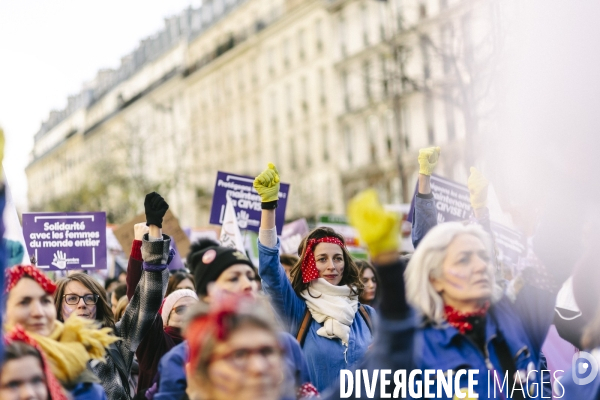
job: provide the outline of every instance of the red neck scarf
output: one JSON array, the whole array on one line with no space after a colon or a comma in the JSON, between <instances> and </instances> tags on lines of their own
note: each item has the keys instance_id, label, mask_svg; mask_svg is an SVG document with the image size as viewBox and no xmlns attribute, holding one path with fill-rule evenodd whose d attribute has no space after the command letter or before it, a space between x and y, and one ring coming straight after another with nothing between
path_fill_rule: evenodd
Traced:
<instances>
[{"instance_id":1,"label":"red neck scarf","mask_svg":"<svg viewBox=\"0 0 600 400\"><path fill-rule=\"evenodd\" d=\"M18 265L20 266L15 266L7 270L7 283L5 293L8 293L19 281L19 280L25 276L29 277L38 283L46 293L53 295L56 290L56 285L38 269L36 267L29 265Z\"/></svg>"},{"instance_id":2,"label":"red neck scarf","mask_svg":"<svg viewBox=\"0 0 600 400\"><path fill-rule=\"evenodd\" d=\"M314 254L314 247L318 244L323 242L336 244L342 248L345 248L343 242L339 239L335 237L326 237L318 239L311 239L307 241L306 249L305 252L301 267L303 283L307 283L311 281L319 278L319 272L316 265Z\"/></svg>"},{"instance_id":3,"label":"red neck scarf","mask_svg":"<svg viewBox=\"0 0 600 400\"><path fill-rule=\"evenodd\" d=\"M35 348L39 352L42 359L42 366L44 373L49 394L52 400L68 400L61 385L52 372L50 365L43 352L35 340L26 333L20 325L17 325L13 330L5 335L5 341L8 343L19 341L29 345Z\"/></svg>"},{"instance_id":4,"label":"red neck scarf","mask_svg":"<svg viewBox=\"0 0 600 400\"><path fill-rule=\"evenodd\" d=\"M476 317L483 317L486 315L490 305L488 300L481 309L473 312L462 312L449 305L445 305L444 309L447 321L450 325L456 328L462 335L473 330L473 326L469 319Z\"/></svg>"}]
</instances>

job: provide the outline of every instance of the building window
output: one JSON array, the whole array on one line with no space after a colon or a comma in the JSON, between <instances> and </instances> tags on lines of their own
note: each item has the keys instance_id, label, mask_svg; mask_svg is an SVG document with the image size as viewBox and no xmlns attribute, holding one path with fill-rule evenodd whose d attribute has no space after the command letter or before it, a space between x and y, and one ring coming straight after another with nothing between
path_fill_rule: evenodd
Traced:
<instances>
[{"instance_id":1,"label":"building window","mask_svg":"<svg viewBox=\"0 0 600 400\"><path fill-rule=\"evenodd\" d=\"M307 81L306 77L301 77L300 83L301 101L301 105L302 109L305 114L308 113L308 100L307 85Z\"/></svg>"},{"instance_id":2,"label":"building window","mask_svg":"<svg viewBox=\"0 0 600 400\"><path fill-rule=\"evenodd\" d=\"M298 33L298 39L299 57L300 61L305 59L305 33L304 29L300 29Z\"/></svg>"},{"instance_id":3,"label":"building window","mask_svg":"<svg viewBox=\"0 0 600 400\"><path fill-rule=\"evenodd\" d=\"M370 116L366 122L366 127L368 136L369 144L369 157L371 163L375 163L377 160L377 118L374 116Z\"/></svg>"},{"instance_id":4,"label":"building window","mask_svg":"<svg viewBox=\"0 0 600 400\"><path fill-rule=\"evenodd\" d=\"M370 62L366 60L363 64L364 85L365 93L365 97L369 103L372 99L372 94L371 89Z\"/></svg>"},{"instance_id":5,"label":"building window","mask_svg":"<svg viewBox=\"0 0 600 400\"><path fill-rule=\"evenodd\" d=\"M422 57L423 67L423 75L426 80L430 78L431 76L430 61L428 49L428 39L426 36L422 35L420 38L420 48Z\"/></svg>"},{"instance_id":6,"label":"building window","mask_svg":"<svg viewBox=\"0 0 600 400\"><path fill-rule=\"evenodd\" d=\"M289 40L287 37L283 42L283 61L285 68L289 68L290 64L290 45Z\"/></svg>"},{"instance_id":7,"label":"building window","mask_svg":"<svg viewBox=\"0 0 600 400\"><path fill-rule=\"evenodd\" d=\"M306 152L305 151L306 157L306 167L309 168L312 166L312 159L311 154L312 156L311 148L309 144L311 143L310 134L307 130L305 133L304 131L304 139L305 137L307 143L305 148Z\"/></svg>"},{"instance_id":8,"label":"building window","mask_svg":"<svg viewBox=\"0 0 600 400\"><path fill-rule=\"evenodd\" d=\"M386 55L382 54L380 57L381 74L382 90L383 98L387 98L389 95L389 80L387 66L387 62Z\"/></svg>"},{"instance_id":9,"label":"building window","mask_svg":"<svg viewBox=\"0 0 600 400\"><path fill-rule=\"evenodd\" d=\"M319 69L319 81L320 99L320 103L323 108L326 106L326 83L325 72L323 68Z\"/></svg>"},{"instance_id":10,"label":"building window","mask_svg":"<svg viewBox=\"0 0 600 400\"><path fill-rule=\"evenodd\" d=\"M342 85L344 100L344 105L346 112L350 111L351 107L349 95L348 80L348 74L345 70L342 73Z\"/></svg>"},{"instance_id":11,"label":"building window","mask_svg":"<svg viewBox=\"0 0 600 400\"><path fill-rule=\"evenodd\" d=\"M325 162L329 161L329 143L327 126L325 125L324 124L321 130L322 131L323 145L323 159Z\"/></svg>"},{"instance_id":12,"label":"building window","mask_svg":"<svg viewBox=\"0 0 600 400\"><path fill-rule=\"evenodd\" d=\"M295 138L293 135L289 140L289 144L290 154L289 153L290 161L290 167L294 172L297 168L297 162L296 158L297 152Z\"/></svg>"},{"instance_id":13,"label":"building window","mask_svg":"<svg viewBox=\"0 0 600 400\"><path fill-rule=\"evenodd\" d=\"M345 126L344 130L346 153L347 160L349 166L352 166L353 162L353 135L352 130L349 126Z\"/></svg>"},{"instance_id":14,"label":"building window","mask_svg":"<svg viewBox=\"0 0 600 400\"><path fill-rule=\"evenodd\" d=\"M286 103L285 105L288 119L290 122L293 120L292 93L292 89L290 84L287 84L285 88L285 93Z\"/></svg>"},{"instance_id":15,"label":"building window","mask_svg":"<svg viewBox=\"0 0 600 400\"><path fill-rule=\"evenodd\" d=\"M344 15L340 15L339 26L340 38L341 44L340 42L341 53L344 58L347 54L346 35L346 31L345 20L343 16Z\"/></svg>"},{"instance_id":16,"label":"building window","mask_svg":"<svg viewBox=\"0 0 600 400\"><path fill-rule=\"evenodd\" d=\"M268 63L268 67L269 73L272 77L275 73L274 60L274 52L273 48L270 48L268 51L267 55L268 59L267 61Z\"/></svg>"},{"instance_id":17,"label":"building window","mask_svg":"<svg viewBox=\"0 0 600 400\"><path fill-rule=\"evenodd\" d=\"M404 28L404 23L402 9L402 2L405 0L396 0L395 5L397 28L399 32L403 30Z\"/></svg>"},{"instance_id":18,"label":"building window","mask_svg":"<svg viewBox=\"0 0 600 400\"><path fill-rule=\"evenodd\" d=\"M364 4L361 8L361 14L363 33L363 42L364 46L368 46L369 44L369 19L368 8Z\"/></svg>"},{"instance_id":19,"label":"building window","mask_svg":"<svg viewBox=\"0 0 600 400\"><path fill-rule=\"evenodd\" d=\"M420 19L424 19L427 18L427 6L424 2L420 2L419 7L419 17Z\"/></svg>"},{"instance_id":20,"label":"building window","mask_svg":"<svg viewBox=\"0 0 600 400\"><path fill-rule=\"evenodd\" d=\"M317 19L315 23L316 46L317 52L319 52L320 53L323 49L323 38L322 25L322 21L321 19Z\"/></svg>"}]
</instances>

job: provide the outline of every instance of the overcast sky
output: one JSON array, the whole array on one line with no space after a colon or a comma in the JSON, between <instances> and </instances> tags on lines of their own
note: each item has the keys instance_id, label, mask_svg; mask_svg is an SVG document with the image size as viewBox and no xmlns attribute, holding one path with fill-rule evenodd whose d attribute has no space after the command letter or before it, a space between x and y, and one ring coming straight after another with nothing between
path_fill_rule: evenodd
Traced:
<instances>
[{"instance_id":1,"label":"overcast sky","mask_svg":"<svg viewBox=\"0 0 600 400\"><path fill-rule=\"evenodd\" d=\"M4 128L6 139L4 166L17 205L24 212L27 188L24 170L33 144L33 137L52 109L65 108L67 96L78 92L83 82L93 79L97 71L102 68L115 68L119 66L120 58L134 50L140 40L160 30L164 25L164 17L176 14L190 5L196 7L201 4L201 0L105 0L101 2L85 0L0 0L0 125Z\"/></svg>"}]
</instances>

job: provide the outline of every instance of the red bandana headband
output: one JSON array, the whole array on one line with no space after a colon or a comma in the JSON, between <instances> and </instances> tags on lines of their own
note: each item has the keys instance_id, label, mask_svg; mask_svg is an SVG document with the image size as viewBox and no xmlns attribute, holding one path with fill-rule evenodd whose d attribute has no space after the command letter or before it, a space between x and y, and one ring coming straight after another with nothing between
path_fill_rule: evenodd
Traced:
<instances>
[{"instance_id":1,"label":"red bandana headband","mask_svg":"<svg viewBox=\"0 0 600 400\"><path fill-rule=\"evenodd\" d=\"M46 293L53 295L56 290L56 285L38 269L35 267L30 265L22 266L15 266L7 270L7 285L5 291L7 293L18 283L20 279L27 275L38 283Z\"/></svg>"},{"instance_id":2,"label":"red bandana headband","mask_svg":"<svg viewBox=\"0 0 600 400\"><path fill-rule=\"evenodd\" d=\"M473 330L473 326L470 320L474 317L482 317L486 315L490 305L488 300L481 309L473 312L462 312L455 309L454 307L447 305L444 306L444 309L447 321L450 325L456 328L462 335Z\"/></svg>"},{"instance_id":3,"label":"red bandana headband","mask_svg":"<svg viewBox=\"0 0 600 400\"><path fill-rule=\"evenodd\" d=\"M311 281L319 278L319 273L316 264L314 254L314 248L317 244L325 242L335 244L343 248L345 247L342 241L335 237L326 237L318 239L312 239L308 240L304 257L301 267L303 283L307 283Z\"/></svg>"},{"instance_id":4,"label":"red bandana headband","mask_svg":"<svg viewBox=\"0 0 600 400\"><path fill-rule=\"evenodd\" d=\"M13 330L5 335L5 342L9 343L19 341L33 347L39 352L42 359L42 365L49 393L52 400L68 400L61 385L52 372L50 365L44 353L36 341L27 334L19 324Z\"/></svg>"}]
</instances>

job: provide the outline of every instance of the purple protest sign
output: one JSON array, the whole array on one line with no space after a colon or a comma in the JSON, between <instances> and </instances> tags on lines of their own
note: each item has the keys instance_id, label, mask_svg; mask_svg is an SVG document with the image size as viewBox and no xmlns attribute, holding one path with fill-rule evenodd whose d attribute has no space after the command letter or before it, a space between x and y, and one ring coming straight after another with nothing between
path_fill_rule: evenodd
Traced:
<instances>
[{"instance_id":1,"label":"purple protest sign","mask_svg":"<svg viewBox=\"0 0 600 400\"><path fill-rule=\"evenodd\" d=\"M259 232L261 213L261 198L253 187L254 177L239 175L218 171L213 197L210 219L210 224L222 225L228 197L231 198L237 218L239 228ZM278 206L276 210L276 220L277 234L281 235L285 218L285 212L289 191L290 184L281 183L280 188Z\"/></svg>"},{"instance_id":2,"label":"purple protest sign","mask_svg":"<svg viewBox=\"0 0 600 400\"><path fill-rule=\"evenodd\" d=\"M106 232L106 216L104 212L73 212L69 213L23 213L23 232L29 254L36 257L37 267L43 270L98 269L107 269Z\"/></svg>"},{"instance_id":3,"label":"purple protest sign","mask_svg":"<svg viewBox=\"0 0 600 400\"><path fill-rule=\"evenodd\" d=\"M431 175L431 193L433 194L436 204L438 219L438 223L468 220L471 214L471 209L469 192L467 187L450 180L435 175ZM414 210L414 195L408 220L412 223L412 217ZM415 196L417 192L418 184L415 190Z\"/></svg>"}]
</instances>

